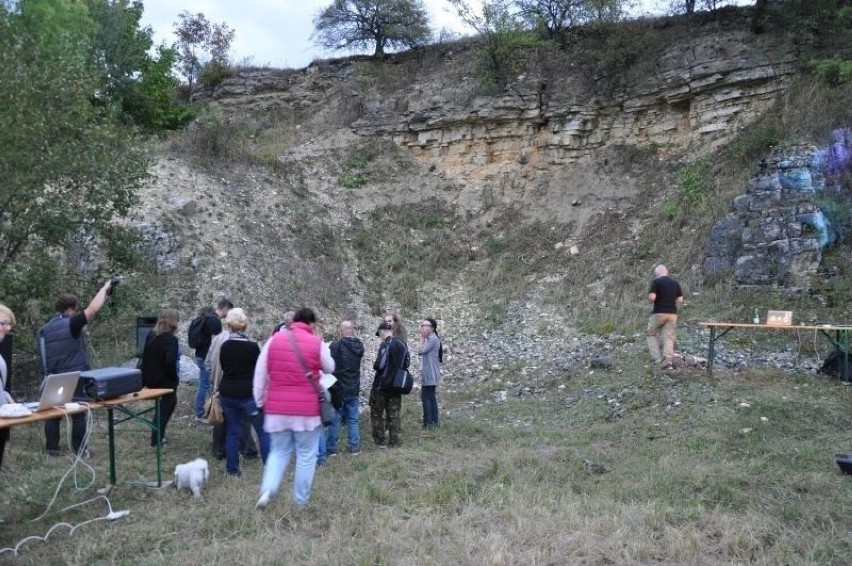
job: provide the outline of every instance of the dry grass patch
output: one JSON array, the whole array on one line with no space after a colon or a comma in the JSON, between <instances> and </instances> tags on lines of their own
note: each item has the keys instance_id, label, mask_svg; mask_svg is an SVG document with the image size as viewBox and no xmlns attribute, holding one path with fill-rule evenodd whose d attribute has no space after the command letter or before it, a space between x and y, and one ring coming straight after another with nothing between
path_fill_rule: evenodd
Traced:
<instances>
[{"instance_id":1,"label":"dry grass patch","mask_svg":"<svg viewBox=\"0 0 852 566\"><path fill-rule=\"evenodd\" d=\"M131 515L120 521L83 526L72 536L56 533L49 544L26 543L19 564L55 563L60 553L72 564L189 562L267 564L478 564L655 563L674 564L787 563L846 564L852 556L847 534L852 528L852 482L833 465L832 455L848 446L850 390L842 386L772 372L751 375L719 373L712 384L701 371L684 370L659 376L637 365L621 373L576 374L562 390L497 402L483 401L467 390L443 394L444 419L440 431L419 430L420 400L409 396L403 403L404 447L384 451L373 447L363 418L364 450L359 456L339 455L317 471L311 507L299 512L283 496L262 514L253 510L260 473L259 464L247 462L241 479L227 480L222 463L211 460L212 484L201 501L171 490L156 492L123 482L111 494L114 509L131 508ZM7 547L29 534L42 532L58 518L57 514L31 525L28 520L40 513L61 471L40 454L41 435L35 426L16 430L2 477L6 523L0 544ZM191 389L187 387L166 450L166 468L207 452L209 429L189 423ZM151 476L153 464L143 433L124 432L119 436L120 479ZM101 422L95 434L97 486L106 481L105 433ZM94 505L62 519L85 520L101 513ZM92 488L76 494L65 488L61 503L92 497Z\"/></svg>"}]
</instances>

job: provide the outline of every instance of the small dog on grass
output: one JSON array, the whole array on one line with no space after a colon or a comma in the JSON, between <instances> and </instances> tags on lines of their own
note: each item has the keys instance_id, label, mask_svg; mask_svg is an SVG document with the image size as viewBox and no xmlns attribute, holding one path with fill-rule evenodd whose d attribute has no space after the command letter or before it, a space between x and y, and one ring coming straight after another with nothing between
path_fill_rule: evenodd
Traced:
<instances>
[{"instance_id":1,"label":"small dog on grass","mask_svg":"<svg viewBox=\"0 0 852 566\"><path fill-rule=\"evenodd\" d=\"M197 498L201 497L201 489L207 485L209 473L208 466L208 462L202 458L196 458L196 459L184 464L177 465L175 469L175 486L178 490L183 489L189 489L193 494Z\"/></svg>"}]
</instances>

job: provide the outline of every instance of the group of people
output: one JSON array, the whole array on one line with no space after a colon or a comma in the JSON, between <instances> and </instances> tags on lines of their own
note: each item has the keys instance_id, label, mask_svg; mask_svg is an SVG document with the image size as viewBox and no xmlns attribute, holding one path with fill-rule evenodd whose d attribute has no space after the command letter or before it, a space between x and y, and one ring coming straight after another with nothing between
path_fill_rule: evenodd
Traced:
<instances>
[{"instance_id":1,"label":"group of people","mask_svg":"<svg viewBox=\"0 0 852 566\"><path fill-rule=\"evenodd\" d=\"M257 507L262 509L277 497L282 479L295 452L293 499L297 507L307 505L316 468L336 453L341 426L347 425L349 454L358 454L361 449L359 418L362 361L365 349L350 320L339 324L337 340L324 342L317 328L316 313L307 308L287 312L262 348L246 334L249 322L244 311L223 298L214 307L202 311L195 326L195 357L200 376L194 407L196 419L203 422L205 403L211 394L218 394L225 421L220 431L214 426L213 452L223 452L228 476L241 476L240 457L254 449L251 429L255 431L264 468ZM370 406L373 440L380 446L399 446L401 442L401 394L389 391L386 385L396 369L408 369L410 362L405 328L394 313L388 313L375 334L382 339L374 365L375 374L370 395ZM148 337L140 365L145 387L177 388L177 359L180 354L176 336L176 312L165 308ZM421 321L422 395L424 428L438 425L437 385L440 377L439 355L441 347L434 318ZM322 374L334 375L341 401L332 423L326 427L321 421L320 398L327 394L320 382ZM160 415L160 439L165 440L165 430L174 408L170 402L164 402Z\"/></svg>"},{"instance_id":2,"label":"group of people","mask_svg":"<svg viewBox=\"0 0 852 566\"><path fill-rule=\"evenodd\" d=\"M326 344L318 332L316 315L309 307L288 312L262 348L246 334L249 323L246 313L224 298L200 315L201 341L194 348L200 375L194 406L196 419L204 420L205 401L212 392L218 392L225 419L224 427L214 431L213 449L225 455L227 475L240 476L240 455L257 454L250 430L255 430L264 467L257 508L264 508L275 499L292 456L296 453L293 499L297 507L308 504L315 468L336 452L341 424L348 427L348 452L358 454L361 448L359 415L363 345L351 320L340 323L337 340ZM381 448L401 445L401 394L389 388L396 372L410 368L407 331L395 313L387 313L376 330L380 345L373 366L374 374L369 400L372 439ZM57 297L55 313L38 332L39 351L45 375L90 369L83 328L95 318L110 295L115 281L107 281L84 309L79 311L76 296L64 294ZM176 407L181 348L176 333L180 322L177 310L164 308L148 336L140 362L145 387L173 389L160 401L159 433L152 431L151 446L165 441L166 428ZM682 290L663 265L656 266L648 297L654 308L648 323L648 347L653 361L672 367L677 308L683 301ZM424 429L439 425L436 390L441 376L442 347L435 318L420 320L421 396ZM323 390L319 380L323 373L335 376L343 400L332 423L325 429L320 415ZM84 413L72 417L72 447L80 457L92 456L85 446L86 422ZM0 404L13 401L8 391L11 357L6 348L0 348ZM58 419L45 422L46 451L50 456L60 454ZM0 346L16 322L13 311L0 303ZM0 466L9 433L7 429L0 431ZM86 400L83 391L75 391L75 400Z\"/></svg>"}]
</instances>

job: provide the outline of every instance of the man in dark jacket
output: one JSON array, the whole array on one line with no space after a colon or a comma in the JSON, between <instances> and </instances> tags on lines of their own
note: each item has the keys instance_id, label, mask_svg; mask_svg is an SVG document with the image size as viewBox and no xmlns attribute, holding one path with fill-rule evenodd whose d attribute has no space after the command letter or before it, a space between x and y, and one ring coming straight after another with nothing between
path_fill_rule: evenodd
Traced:
<instances>
[{"instance_id":1,"label":"man in dark jacket","mask_svg":"<svg viewBox=\"0 0 852 566\"><path fill-rule=\"evenodd\" d=\"M91 369L83 329L85 325L94 320L111 293L113 280L108 280L83 311L77 312L78 300L76 296L68 294L59 295L55 303L56 312L38 332L38 344L44 375L78 371L86 371ZM75 452L84 456L90 456L83 443L86 433L86 413L72 415L72 445ZM46 449L49 455L60 455L60 419L45 420ZM74 396L74 401L89 400L82 388L84 383L80 381Z\"/></svg>"},{"instance_id":2,"label":"man in dark jacket","mask_svg":"<svg viewBox=\"0 0 852 566\"><path fill-rule=\"evenodd\" d=\"M203 421L205 401L210 391L210 373L206 366L205 361L212 343L213 337L221 333L222 329L221 319L225 317L233 305L227 298L221 298L212 310L209 306L201 312L199 316L205 316L201 330L203 337L201 344L195 348L196 363L199 369L199 379L195 402L195 416L197 421Z\"/></svg>"},{"instance_id":3,"label":"man in dark jacket","mask_svg":"<svg viewBox=\"0 0 852 566\"><path fill-rule=\"evenodd\" d=\"M331 343L330 348L331 355L335 362L335 370L334 375L337 379L343 398L343 406L338 410L333 423L328 428L327 434L326 455L334 455L337 451L337 440L341 421L347 422L349 443L349 452L354 455L360 452L359 414L360 374L361 363L364 352L364 346L360 339L354 336L355 330L352 321L343 321L339 328L339 339Z\"/></svg>"},{"instance_id":4,"label":"man in dark jacket","mask_svg":"<svg viewBox=\"0 0 852 566\"><path fill-rule=\"evenodd\" d=\"M393 326L385 321L379 325L376 335L380 337L381 343L373 367L375 374L369 400L371 413L372 433L375 443L380 446L401 446L401 394L390 392L387 387L392 383L395 372L402 368L407 369L409 365L409 358L407 346L400 340L392 336Z\"/></svg>"}]
</instances>

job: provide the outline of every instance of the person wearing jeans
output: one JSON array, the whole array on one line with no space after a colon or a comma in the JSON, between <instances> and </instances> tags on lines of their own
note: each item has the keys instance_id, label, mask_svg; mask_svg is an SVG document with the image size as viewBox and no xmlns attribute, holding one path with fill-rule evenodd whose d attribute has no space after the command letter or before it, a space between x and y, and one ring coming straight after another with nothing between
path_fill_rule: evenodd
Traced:
<instances>
[{"instance_id":1,"label":"person wearing jeans","mask_svg":"<svg viewBox=\"0 0 852 566\"><path fill-rule=\"evenodd\" d=\"M224 396L220 393L220 400L225 418L226 436L226 471L229 476L241 476L240 463L240 452L239 447L243 429L242 424L247 421L253 426L260 441L260 451L262 460L266 464L270 448L269 436L263 429L263 417L256 405L253 398L236 398Z\"/></svg>"},{"instance_id":2,"label":"person wearing jeans","mask_svg":"<svg viewBox=\"0 0 852 566\"><path fill-rule=\"evenodd\" d=\"M320 371L334 373L335 364L328 347L315 333L316 315L311 309L303 308L296 311L290 329L277 332L265 344L258 357L254 373L253 392L255 404L264 410L264 429L270 436L270 450L263 472L256 509L264 509L276 498L291 457L295 451L296 457L293 491L293 501L297 507L304 507L308 503L317 462L317 455L320 436L323 430L318 389Z\"/></svg>"},{"instance_id":3,"label":"person wearing jeans","mask_svg":"<svg viewBox=\"0 0 852 566\"><path fill-rule=\"evenodd\" d=\"M328 456L337 452L337 442L341 424L345 422L348 430L348 450L350 454L356 454L360 452L359 409L360 399L358 395L354 396L344 397L344 402L342 407L336 411L335 417L333 423L328 427L326 443Z\"/></svg>"},{"instance_id":4,"label":"person wearing jeans","mask_svg":"<svg viewBox=\"0 0 852 566\"><path fill-rule=\"evenodd\" d=\"M223 377L223 366L220 355L222 345L232 337L225 321L225 331L221 332L213 337L204 363L205 368L208 372L210 391L215 391L221 384ZM242 423L242 433L239 445L239 449L244 459L256 459L258 455L258 449L251 432L252 428L251 422L247 420ZM226 456L226 425L222 423L212 425L212 452L214 457L219 460L224 460ZM234 308L229 301L216 312L223 313L223 318L227 320L228 315ZM240 392L240 396L251 396L251 387L248 385L248 389Z\"/></svg>"},{"instance_id":5,"label":"person wearing jeans","mask_svg":"<svg viewBox=\"0 0 852 566\"><path fill-rule=\"evenodd\" d=\"M359 408L361 369L361 363L364 352L364 346L360 339L354 336L355 329L352 321L343 321L339 328L339 339L334 341L330 346L330 352L335 363L335 375L341 388L343 399L343 406L337 411L333 423L328 427L326 440L328 454L335 454L337 450L337 443L341 422L346 422L348 430L348 451L353 454L360 452Z\"/></svg>"},{"instance_id":6,"label":"person wearing jeans","mask_svg":"<svg viewBox=\"0 0 852 566\"><path fill-rule=\"evenodd\" d=\"M260 494L256 507L260 509L265 508L271 500L277 498L282 479L286 473L292 454L296 453L296 464L292 495L293 501L297 507L305 507L309 501L317 460L317 449L322 429L321 425L311 430L282 430L270 434L270 450L264 470L262 482L260 488Z\"/></svg>"},{"instance_id":7,"label":"person wearing jeans","mask_svg":"<svg viewBox=\"0 0 852 566\"><path fill-rule=\"evenodd\" d=\"M437 334L437 321L431 317L421 320L420 327L420 347L418 353L421 358L421 398L423 410L423 428L438 426L439 415L436 391L440 376L439 353L441 346L440 340Z\"/></svg>"},{"instance_id":8,"label":"person wearing jeans","mask_svg":"<svg viewBox=\"0 0 852 566\"><path fill-rule=\"evenodd\" d=\"M238 308L233 308L227 313L225 320L227 339L223 340L216 350L221 377L217 384L221 403L225 419L225 446L227 475L240 476L240 442L243 435L244 423L250 423L255 429L260 445L261 457L265 463L269 449L269 437L263 429L262 418L253 397L252 386L254 373L260 349L256 342L249 340L245 333L248 323L248 319L243 310Z\"/></svg>"}]
</instances>

